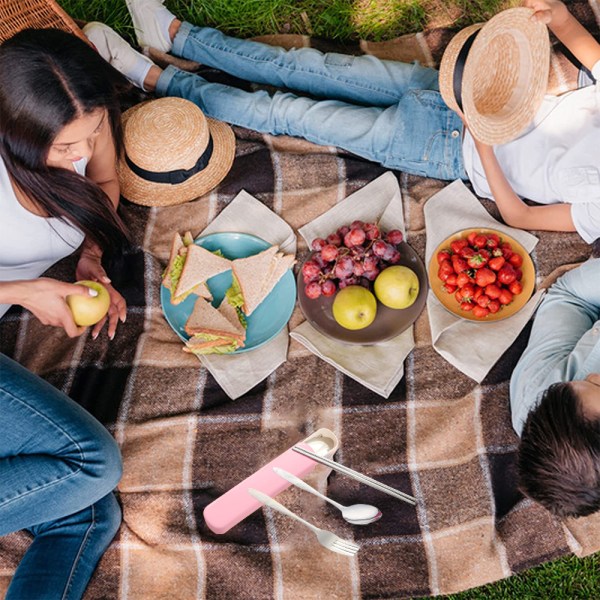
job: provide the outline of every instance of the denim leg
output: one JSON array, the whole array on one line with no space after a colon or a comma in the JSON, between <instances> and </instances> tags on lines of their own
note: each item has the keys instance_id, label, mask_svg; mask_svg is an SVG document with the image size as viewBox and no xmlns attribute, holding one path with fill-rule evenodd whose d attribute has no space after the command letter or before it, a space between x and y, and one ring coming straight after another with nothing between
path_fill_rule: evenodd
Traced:
<instances>
[{"instance_id":1,"label":"denim leg","mask_svg":"<svg viewBox=\"0 0 600 600\"><path fill-rule=\"evenodd\" d=\"M416 90L407 92L398 104L387 107L365 107L334 100L318 100L297 96L291 93L277 92L271 97L266 91L248 92L221 84L208 82L200 77L169 66L159 77L156 92L162 96L178 96L189 100L198 105L207 116L264 133L301 137L317 144L335 146L390 168L403 170L408 173L441 179L466 178L462 162L461 138L462 126L459 118L445 105L438 91Z\"/></svg>"},{"instance_id":2,"label":"denim leg","mask_svg":"<svg viewBox=\"0 0 600 600\"><path fill-rule=\"evenodd\" d=\"M335 100L317 100L277 91L272 97L266 91L248 92L226 85L208 82L200 77L169 66L159 78L156 91L160 96L177 96L190 100L199 106L207 116L264 133L301 137L317 144L337 146L372 161L381 162L385 156L387 143L390 139L396 107L366 107L354 105Z\"/></svg>"},{"instance_id":3,"label":"denim leg","mask_svg":"<svg viewBox=\"0 0 600 600\"><path fill-rule=\"evenodd\" d=\"M5 600L77 600L82 597L89 581L100 559L118 530L121 520L121 510L113 494L111 493L94 504L72 515L31 528L34 539L12 578Z\"/></svg>"},{"instance_id":4,"label":"denim leg","mask_svg":"<svg viewBox=\"0 0 600 600\"><path fill-rule=\"evenodd\" d=\"M118 446L110 434L93 416L52 386L5 356L0 355L0 421L2 428L0 439L0 535L63 517L79 511L102 498L114 489L121 476L121 461Z\"/></svg>"},{"instance_id":5,"label":"denim leg","mask_svg":"<svg viewBox=\"0 0 600 600\"><path fill-rule=\"evenodd\" d=\"M0 423L2 430L0 437L0 535L28 527L35 537L13 577L6 598L12 600L80 599L96 565L118 528L120 521L120 508L111 492L119 481L122 469L118 446L105 428L85 410L49 384L0 353Z\"/></svg>"},{"instance_id":6,"label":"denim leg","mask_svg":"<svg viewBox=\"0 0 600 600\"><path fill-rule=\"evenodd\" d=\"M438 71L420 65L380 59L369 55L355 56L333 53L325 53L309 48L303 48L287 50L257 42L229 37L215 29L196 27L183 22L173 42L173 54L207 65L248 81L281 87L311 94L316 97L354 102L370 106L389 106L396 103L405 92L411 89L439 89Z\"/></svg>"}]
</instances>

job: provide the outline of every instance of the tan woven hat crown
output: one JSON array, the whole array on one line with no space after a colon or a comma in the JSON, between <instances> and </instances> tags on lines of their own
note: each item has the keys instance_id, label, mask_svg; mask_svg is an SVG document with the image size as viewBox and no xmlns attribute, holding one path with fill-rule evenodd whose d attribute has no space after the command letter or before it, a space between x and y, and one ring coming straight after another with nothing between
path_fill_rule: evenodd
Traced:
<instances>
[{"instance_id":1,"label":"tan woven hat crown","mask_svg":"<svg viewBox=\"0 0 600 600\"><path fill-rule=\"evenodd\" d=\"M207 118L197 106L188 100L172 97L165 97L136 105L125 112L122 118L124 134L124 155L118 163L118 172L122 196L135 203L148 206L167 206L183 203L203 195L213 189L229 173L235 154L235 138L232 130L227 124Z\"/></svg>"},{"instance_id":2,"label":"tan woven hat crown","mask_svg":"<svg viewBox=\"0 0 600 600\"><path fill-rule=\"evenodd\" d=\"M440 66L440 91L447 105L458 113L461 107L468 127L474 137L487 144L502 144L517 138L532 121L540 106L547 88L550 59L550 43L546 25L531 19L534 10L522 7L506 10L496 15L486 23L473 25L458 33L451 41L445 51Z\"/></svg>"}]
</instances>

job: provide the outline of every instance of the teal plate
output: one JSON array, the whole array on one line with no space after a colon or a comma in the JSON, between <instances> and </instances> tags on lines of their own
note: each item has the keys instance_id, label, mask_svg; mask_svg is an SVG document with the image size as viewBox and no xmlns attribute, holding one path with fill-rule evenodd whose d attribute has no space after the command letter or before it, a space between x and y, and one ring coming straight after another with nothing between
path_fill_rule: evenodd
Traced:
<instances>
[{"instance_id":1,"label":"teal plate","mask_svg":"<svg viewBox=\"0 0 600 600\"><path fill-rule=\"evenodd\" d=\"M285 327L291 316L295 305L296 295L295 276L290 268L283 276L268 296L248 318L245 346L231 353L237 354L258 348L272 339ZM271 244L260 238L249 234L232 232L210 234L196 239L194 243L210 251L220 250L227 259L242 258L256 254L268 248ZM161 306L167 322L183 341L187 341L189 337L184 328L198 297L193 294L180 304L174 306L170 301L170 291L161 285ZM232 282L232 272L230 270L209 279L207 285L213 296L212 305L218 307Z\"/></svg>"}]
</instances>

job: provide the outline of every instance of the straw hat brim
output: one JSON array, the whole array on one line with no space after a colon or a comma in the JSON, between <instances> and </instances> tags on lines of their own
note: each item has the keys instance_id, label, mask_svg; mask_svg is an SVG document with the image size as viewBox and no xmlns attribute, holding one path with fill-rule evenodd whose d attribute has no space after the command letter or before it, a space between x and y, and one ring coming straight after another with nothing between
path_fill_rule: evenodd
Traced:
<instances>
[{"instance_id":1,"label":"straw hat brim","mask_svg":"<svg viewBox=\"0 0 600 600\"><path fill-rule=\"evenodd\" d=\"M522 7L503 11L484 24L473 43L464 67L462 82L462 102L464 117L474 138L491 145L507 143L521 135L533 120L547 90L550 61L550 45L547 27L542 23L531 20L532 9ZM447 56L443 57L444 71L440 76L440 90L448 106L454 110L458 110L453 91L453 76L456 59L464 42L477 26L471 26L458 40Z\"/></svg>"},{"instance_id":2,"label":"straw hat brim","mask_svg":"<svg viewBox=\"0 0 600 600\"><path fill-rule=\"evenodd\" d=\"M170 206L184 203L204 195L216 187L224 178L231 168L235 155L235 136L230 126L222 122L207 118L208 125L213 141L213 152L207 166L201 171L182 183L176 184L159 183L147 181L132 171L123 159L118 162L117 169L122 195L128 200L136 204L147 206ZM131 116L144 105L140 104L131 108L123 114L122 120L124 129Z\"/></svg>"},{"instance_id":3,"label":"straw hat brim","mask_svg":"<svg viewBox=\"0 0 600 600\"><path fill-rule=\"evenodd\" d=\"M439 82L440 92L444 100L449 107L456 112L461 112L457 103L454 91L454 76L455 66L459 55L464 44L473 33L483 27L484 23L477 23L465 28L457 33L450 41L445 50L440 64L439 73Z\"/></svg>"}]
</instances>

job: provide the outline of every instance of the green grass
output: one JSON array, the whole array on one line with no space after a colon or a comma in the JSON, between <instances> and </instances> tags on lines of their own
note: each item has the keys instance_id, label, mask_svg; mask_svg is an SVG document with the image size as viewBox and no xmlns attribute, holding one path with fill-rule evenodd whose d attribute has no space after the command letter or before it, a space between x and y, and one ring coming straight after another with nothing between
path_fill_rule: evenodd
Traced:
<instances>
[{"instance_id":1,"label":"green grass","mask_svg":"<svg viewBox=\"0 0 600 600\"><path fill-rule=\"evenodd\" d=\"M571 555L552 562L546 563L503 580L478 588L445 597L449 600L594 600L600 598L600 558L597 554L581 559Z\"/></svg>"},{"instance_id":2,"label":"green grass","mask_svg":"<svg viewBox=\"0 0 600 600\"><path fill-rule=\"evenodd\" d=\"M246 37L276 33L292 33L307 34L343 42L361 38L377 41L389 39L429 27L463 27L469 24L486 20L503 8L519 4L519 0L167 0L166 4L178 17L196 24L214 26L231 35ZM450 596L447 600L587 600L600 599L600 555L580 559L570 556L542 565L499 582ZM87 21L98 20L106 23L123 35L133 40L132 25L123 0L57 0L72 17Z\"/></svg>"},{"instance_id":3,"label":"green grass","mask_svg":"<svg viewBox=\"0 0 600 600\"><path fill-rule=\"evenodd\" d=\"M165 5L178 16L193 23L217 27L228 34L243 37L277 33L290 33L307 34L339 41L348 41L360 38L376 41L391 39L403 34L419 31L427 27L445 26L462 27L471 23L486 20L503 8L517 4L519 0L167 0ZM123 35L132 37L131 23L123 0L59 0L60 4L74 17L83 20L98 20L106 23Z\"/></svg>"}]
</instances>

